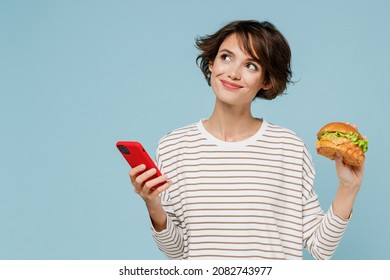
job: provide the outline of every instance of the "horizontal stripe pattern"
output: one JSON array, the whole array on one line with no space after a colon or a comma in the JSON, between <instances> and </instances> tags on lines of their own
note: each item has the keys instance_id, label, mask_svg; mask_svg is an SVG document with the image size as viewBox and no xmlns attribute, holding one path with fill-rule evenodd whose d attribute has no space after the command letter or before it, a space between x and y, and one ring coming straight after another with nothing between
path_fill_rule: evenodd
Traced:
<instances>
[{"instance_id":1,"label":"horizontal stripe pattern","mask_svg":"<svg viewBox=\"0 0 390 280\"><path fill-rule=\"evenodd\" d=\"M245 258L274 259L301 259L303 244L317 259L327 259L332 256L347 226L347 222L337 217L330 208L326 214L322 211L313 187L315 173L311 158L302 140L289 130L263 121L262 127L257 134L243 142L229 143L225 145L207 132L199 122L171 132L160 140L157 155L158 166L173 182L171 188L161 194L163 206L168 216L168 227L163 231L157 232L152 228L154 238L159 248L171 259Z\"/></svg>"}]
</instances>

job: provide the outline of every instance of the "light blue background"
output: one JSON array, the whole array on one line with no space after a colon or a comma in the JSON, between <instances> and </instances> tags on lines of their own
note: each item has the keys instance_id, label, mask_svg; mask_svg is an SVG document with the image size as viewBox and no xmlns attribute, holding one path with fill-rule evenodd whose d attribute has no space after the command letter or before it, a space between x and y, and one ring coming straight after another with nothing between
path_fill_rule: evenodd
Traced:
<instances>
[{"instance_id":1,"label":"light blue background","mask_svg":"<svg viewBox=\"0 0 390 280\"><path fill-rule=\"evenodd\" d=\"M148 218L142 199L132 191L127 173L129 168L115 147L116 140L137 140L143 142L147 150L154 156L158 140L167 132L209 116L213 108L214 96L195 63L197 51L193 44L195 36L213 33L231 20L242 19L268 20L274 23L288 39L293 53L292 66L296 83L288 88L288 94L272 101L256 101L253 105L254 115L296 131L309 147L317 170L316 189L323 207L327 211L336 190L337 182L333 162L315 154L316 131L328 121L351 121L370 139L364 183L355 204L353 218L333 259L390 259L389 225L390 203L389 157L389 116L390 36L389 1L372 0L368 1L236 1L225 0L169 1L84 1L36 1L0 0L0 259L164 259L151 238Z\"/></svg>"}]
</instances>

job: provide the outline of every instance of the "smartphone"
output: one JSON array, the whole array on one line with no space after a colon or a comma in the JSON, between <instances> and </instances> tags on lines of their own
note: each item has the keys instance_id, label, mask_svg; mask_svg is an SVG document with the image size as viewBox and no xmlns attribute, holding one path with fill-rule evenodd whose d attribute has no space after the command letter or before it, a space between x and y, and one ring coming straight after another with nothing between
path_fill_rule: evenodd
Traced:
<instances>
[{"instance_id":1,"label":"smartphone","mask_svg":"<svg viewBox=\"0 0 390 280\"><path fill-rule=\"evenodd\" d=\"M116 143L116 146L127 162L133 168L139 165L144 164L146 167L145 171L154 168L156 169L156 173L146 181L148 181L158 177L162 175L152 159L149 155L144 148L141 143L133 141L120 141ZM151 189L153 190L162 185L166 183L164 182L159 184Z\"/></svg>"}]
</instances>

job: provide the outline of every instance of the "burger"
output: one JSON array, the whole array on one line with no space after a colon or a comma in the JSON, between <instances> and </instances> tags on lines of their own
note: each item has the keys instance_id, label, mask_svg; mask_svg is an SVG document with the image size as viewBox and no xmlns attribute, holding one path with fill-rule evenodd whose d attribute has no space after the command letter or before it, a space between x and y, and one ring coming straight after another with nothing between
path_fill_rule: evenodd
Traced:
<instances>
[{"instance_id":1,"label":"burger","mask_svg":"<svg viewBox=\"0 0 390 280\"><path fill-rule=\"evenodd\" d=\"M336 151L342 155L344 163L353 166L361 166L365 159L365 153L368 149L368 143L367 139L363 138L359 132L353 126L340 122L333 122L327 124L321 128L317 135L316 149L317 153L328 158L333 160L335 157Z\"/></svg>"}]
</instances>

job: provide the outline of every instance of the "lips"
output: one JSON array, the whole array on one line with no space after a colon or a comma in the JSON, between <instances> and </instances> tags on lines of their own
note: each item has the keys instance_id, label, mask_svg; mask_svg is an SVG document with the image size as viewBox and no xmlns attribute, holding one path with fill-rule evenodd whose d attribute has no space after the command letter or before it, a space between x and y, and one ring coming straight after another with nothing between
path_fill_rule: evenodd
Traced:
<instances>
[{"instance_id":1,"label":"lips","mask_svg":"<svg viewBox=\"0 0 390 280\"><path fill-rule=\"evenodd\" d=\"M244 86L242 86L238 84L234 83L224 80L220 79L222 80L220 80L224 88L225 87L226 89L233 90L238 90L242 88Z\"/></svg>"}]
</instances>

